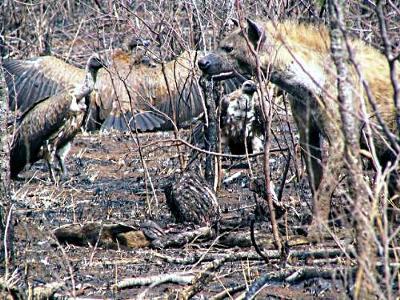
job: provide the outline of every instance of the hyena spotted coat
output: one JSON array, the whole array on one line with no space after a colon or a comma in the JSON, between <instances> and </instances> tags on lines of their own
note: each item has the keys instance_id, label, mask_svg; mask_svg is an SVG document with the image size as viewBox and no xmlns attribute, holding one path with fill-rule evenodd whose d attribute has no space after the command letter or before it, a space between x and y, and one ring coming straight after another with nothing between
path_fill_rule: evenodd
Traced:
<instances>
[{"instance_id":1,"label":"hyena spotted coat","mask_svg":"<svg viewBox=\"0 0 400 300\"><path fill-rule=\"evenodd\" d=\"M313 220L309 233L328 219L331 195L337 183L340 171L344 165L344 141L341 128L339 105L337 99L336 70L330 55L330 42L329 33L325 27L301 24L289 21L274 24L270 21L266 22L256 22L248 20L245 30L238 29L222 40L217 51L199 59L199 66L204 72L217 77L221 73L225 77L234 70L244 74L256 74L256 61L249 48L249 44L254 49L258 48L262 74L290 95L290 106L299 131L301 144L314 196L313 211ZM395 133L395 110L393 98L393 90L390 80L388 64L384 56L377 50L358 40L351 40L351 48L376 101L379 112L388 127ZM349 80L353 88L353 96L357 109L354 113L365 122L369 122L372 128L377 155L383 167L390 161L395 163L395 155L391 152L377 121L376 112L370 107L360 80L353 67L349 66ZM321 136L325 137L329 144L329 153L325 167L322 165ZM361 108L361 98L367 103L367 116L362 119ZM365 147L365 139L360 140ZM360 130L364 127L360 121Z\"/></svg>"}]
</instances>

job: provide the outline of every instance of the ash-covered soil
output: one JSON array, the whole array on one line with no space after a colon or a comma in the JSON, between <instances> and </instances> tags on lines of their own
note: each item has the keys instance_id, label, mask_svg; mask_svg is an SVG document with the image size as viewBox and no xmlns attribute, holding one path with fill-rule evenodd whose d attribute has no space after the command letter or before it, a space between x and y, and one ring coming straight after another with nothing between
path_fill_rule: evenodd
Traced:
<instances>
[{"instance_id":1,"label":"ash-covered soil","mask_svg":"<svg viewBox=\"0 0 400 300\"><path fill-rule=\"evenodd\" d=\"M50 181L45 162L37 163L29 170L21 174L26 180L12 183L13 207L16 221L15 230L13 275L21 288L34 287L53 282L62 282L63 286L57 291L56 295L100 298L175 299L179 293L192 286L187 283L183 284L171 283L150 284L117 290L114 285L126 278L135 278L180 273L184 275L198 275L204 273L211 261L238 255L241 259L229 259L214 270L210 271L211 277L200 286L193 299L208 299L230 288L237 288L219 299L239 296L260 276L269 272L282 270L285 266L300 267L313 263L312 259L295 259L284 262L280 259L272 259L267 263L259 257L250 244L250 230L247 221L254 214L256 200L261 198L250 190L250 173L247 160L237 161L223 159L225 179L239 172L239 176L227 184L223 184L217 194L223 217L231 215L243 220L242 224L208 238L195 239L177 248L157 249L151 246L135 249L122 246L112 250L95 244L81 247L68 244L60 245L52 232L62 226L74 223L86 224L92 222L100 222L104 224L121 223L139 228L140 224L148 219L156 222L164 231L166 236L174 237L180 233L196 229L192 224L177 224L167 206L162 188L165 181L180 168L178 149L169 142L175 136L170 132L133 135L90 133L84 133L77 136L67 163L69 177L57 186ZM307 223L310 213L310 193L299 156L292 159L281 201L287 212L279 215L280 230L283 238L304 232L301 227ZM279 282L262 291L258 298L306 299L316 297L334 297L347 294L340 282L324 279L307 279L288 286ZM278 191L286 165L287 151L271 152L271 177ZM256 237L272 235L268 212L263 212L264 217L256 217ZM262 177L262 156L249 159L253 175ZM301 243L290 247L290 250L305 251L335 246L331 243L316 246ZM203 155L201 155L188 166L200 174ZM258 239L263 250L274 249L272 239ZM192 150L185 146L180 146L185 162L189 162ZM287 148L285 140L281 138L273 142L272 148ZM327 264L337 266L341 263L322 259L314 264L321 267ZM243 237L244 242L224 240L226 236ZM296 177L295 161L298 165ZM275 133L281 136L276 128ZM188 136L183 130L182 135Z\"/></svg>"}]
</instances>

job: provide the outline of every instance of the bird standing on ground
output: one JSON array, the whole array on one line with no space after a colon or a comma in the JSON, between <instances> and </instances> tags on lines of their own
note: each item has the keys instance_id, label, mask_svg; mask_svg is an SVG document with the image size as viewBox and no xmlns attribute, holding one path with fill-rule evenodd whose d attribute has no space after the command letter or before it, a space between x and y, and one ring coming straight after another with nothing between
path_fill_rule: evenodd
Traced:
<instances>
[{"instance_id":1,"label":"bird standing on ground","mask_svg":"<svg viewBox=\"0 0 400 300\"><path fill-rule=\"evenodd\" d=\"M248 154L249 153L257 152L263 150L263 145L261 137L262 133L259 126L255 123L260 123L256 116L257 112L255 108L254 97L255 93L257 90L257 85L252 80L248 80L243 83L241 88L225 96L221 100L221 116L220 121L222 149L226 145L228 146L232 154L246 154L246 146Z\"/></svg>"},{"instance_id":2,"label":"bird standing on ground","mask_svg":"<svg viewBox=\"0 0 400 300\"><path fill-rule=\"evenodd\" d=\"M54 170L54 161L57 160L61 169L63 176L67 176L67 171L64 161L71 147L71 143L74 138L86 120L88 116L90 101L90 96L94 88L98 71L104 65L97 54L93 54L88 60L86 66L84 79L81 83L71 90L65 90L37 102L20 116L15 130L10 152L10 164L11 176L14 180L28 163L32 164L41 159L45 159L48 165L50 174L52 180L56 181Z\"/></svg>"}]
</instances>

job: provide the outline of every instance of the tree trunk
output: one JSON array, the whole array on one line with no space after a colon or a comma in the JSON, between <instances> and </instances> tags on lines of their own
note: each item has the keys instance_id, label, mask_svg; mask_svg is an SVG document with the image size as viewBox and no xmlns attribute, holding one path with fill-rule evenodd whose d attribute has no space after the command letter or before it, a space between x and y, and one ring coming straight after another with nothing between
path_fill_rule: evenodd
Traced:
<instances>
[{"instance_id":1,"label":"tree trunk","mask_svg":"<svg viewBox=\"0 0 400 300\"><path fill-rule=\"evenodd\" d=\"M341 119L343 134L345 138L345 158L347 166L349 170L349 186L352 187L351 196L353 203L352 209L354 218L354 224L356 233L358 272L357 270L356 284L354 290L354 299L376 299L376 294L375 285L377 277L375 266L376 262L376 247L374 239L374 220L370 218L372 209L372 204L366 192L368 188L363 177L361 161L360 162L359 123L355 113L358 108L358 102L356 97L352 97L352 88L348 74L348 66L346 65L347 53L345 53L345 35L343 17L343 8L345 1L341 0L328 0L328 7L330 22L331 54L337 70L337 82L339 107Z\"/></svg>"},{"instance_id":2,"label":"tree trunk","mask_svg":"<svg viewBox=\"0 0 400 300\"><path fill-rule=\"evenodd\" d=\"M9 165L9 153L8 140L9 136L7 130L8 105L7 96L7 89L4 76L3 68L0 67L0 238L1 243L0 246L0 261L4 263L6 278L10 267L10 259L12 255L13 226L11 210L11 200L9 186L10 188ZM1 66L2 60L0 56L0 64Z\"/></svg>"},{"instance_id":3,"label":"tree trunk","mask_svg":"<svg viewBox=\"0 0 400 300\"><path fill-rule=\"evenodd\" d=\"M217 137L218 123L216 111L216 105L219 101L220 97L219 93L220 89L220 82L215 82L211 79L203 77L200 80L200 85L202 89L205 96L205 104L206 108L207 120L205 127L205 150L212 152L217 152ZM205 173L205 178L210 185L212 185L215 191L218 184L218 179L217 169L216 165L217 161L215 156L210 154L206 154Z\"/></svg>"}]
</instances>

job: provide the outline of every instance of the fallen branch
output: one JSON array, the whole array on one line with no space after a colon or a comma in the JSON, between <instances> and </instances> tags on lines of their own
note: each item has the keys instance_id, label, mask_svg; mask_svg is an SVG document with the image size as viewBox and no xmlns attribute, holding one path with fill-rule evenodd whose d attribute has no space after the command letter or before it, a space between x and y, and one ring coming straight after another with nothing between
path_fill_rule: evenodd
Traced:
<instances>
[{"instance_id":1,"label":"fallen branch","mask_svg":"<svg viewBox=\"0 0 400 300\"><path fill-rule=\"evenodd\" d=\"M326 248L324 249L293 250L292 249L289 253L288 259L292 258L305 260L309 258L318 259L324 259L341 257L346 255L341 249L335 248ZM202 255L196 254L189 256L185 256L185 258L174 257L160 254L158 253L153 253L154 256L166 262L181 265L189 265L197 263L200 258L201 258L203 262L208 262L222 259L221 258L221 255L212 254ZM229 262L241 260L258 261L264 260L254 251L246 251L244 252L237 252L233 255L228 255L230 256L224 259ZM280 259L280 254L278 250L264 250L263 255L267 257L269 260ZM351 245L345 249L346 253L351 253L355 250Z\"/></svg>"},{"instance_id":2,"label":"fallen branch","mask_svg":"<svg viewBox=\"0 0 400 300\"><path fill-rule=\"evenodd\" d=\"M124 279L113 285L113 289L121 289L133 287L138 286L146 286L150 285L154 286L165 283L188 284L194 279L194 275L187 273L171 273L169 274L165 274L155 275L144 277L130 278Z\"/></svg>"},{"instance_id":3,"label":"fallen branch","mask_svg":"<svg viewBox=\"0 0 400 300\"><path fill-rule=\"evenodd\" d=\"M288 268L275 272L271 272L264 275L254 282L246 293L244 299L253 299L255 295L265 287L273 285L296 284L309 279L316 278L332 279L343 275L344 272L350 273L354 276L357 270L356 267L345 266L335 267L330 266L326 267L306 266L308 267L296 267ZM378 272L382 272L383 267L381 263L376 265ZM398 263L391 263L389 267L398 269L399 265Z\"/></svg>"},{"instance_id":4,"label":"fallen branch","mask_svg":"<svg viewBox=\"0 0 400 300\"><path fill-rule=\"evenodd\" d=\"M220 239L219 244L228 247L251 247L252 245L251 236L249 236L248 232L234 232L227 234ZM255 231L254 235L258 245L263 247L261 248L271 248L274 242L273 237L271 234L266 233L262 231ZM288 243L289 247L291 247L303 245L310 244L307 238L302 236L293 236L289 238Z\"/></svg>"},{"instance_id":5,"label":"fallen branch","mask_svg":"<svg viewBox=\"0 0 400 300\"><path fill-rule=\"evenodd\" d=\"M305 267L297 268L299 267L287 268L279 271L267 273L254 282L249 288L249 289L244 295L244 299L249 300L254 298L264 287L274 285L293 284L309 279L319 277L317 278L321 278L330 279L335 278L344 271L349 272L355 272L357 268L353 267L335 267L337 268L331 267Z\"/></svg>"},{"instance_id":6,"label":"fallen branch","mask_svg":"<svg viewBox=\"0 0 400 300\"><path fill-rule=\"evenodd\" d=\"M213 279L216 270L217 270L226 262L232 259L237 254L232 254L215 261L209 263L207 267L202 271L198 273L192 281L192 285L181 291L179 293L178 299L189 299L202 290L205 285L206 284Z\"/></svg>"},{"instance_id":7,"label":"fallen branch","mask_svg":"<svg viewBox=\"0 0 400 300\"><path fill-rule=\"evenodd\" d=\"M246 285L244 283L243 285L239 285L232 287L224 289L224 290L210 298L210 300L218 300L227 299L227 298L232 296L232 294L233 294L246 289Z\"/></svg>"},{"instance_id":8,"label":"fallen branch","mask_svg":"<svg viewBox=\"0 0 400 300\"><path fill-rule=\"evenodd\" d=\"M196 239L201 238L205 238L210 239L213 235L213 231L210 227L206 226L207 227L202 227L195 230L174 235L174 236L169 235L160 237L160 238L155 240L150 243L154 248L161 249L172 247L180 247L189 243Z\"/></svg>"},{"instance_id":9,"label":"fallen branch","mask_svg":"<svg viewBox=\"0 0 400 300\"><path fill-rule=\"evenodd\" d=\"M192 282L192 285L179 293L179 299L189 299L202 290L207 283L213 279L215 273L224 263L241 260L261 260L260 256L255 252L243 252L239 253L233 253L222 258L214 260L202 271L196 275ZM269 284L273 282L281 283L285 282L292 283L309 278L318 277L318 274L322 274L321 277L325 278L332 275L334 271L343 270L349 270L345 267L337 268L308 267L304 268L289 268L282 271L269 273L255 282L262 282L259 284L257 283L253 290L261 288L266 284ZM343 254L340 249L317 249L310 251L294 251L289 255L301 258L339 256ZM280 252L277 250L270 250L268 251L264 251L264 256L266 256L270 259L280 259Z\"/></svg>"}]
</instances>

